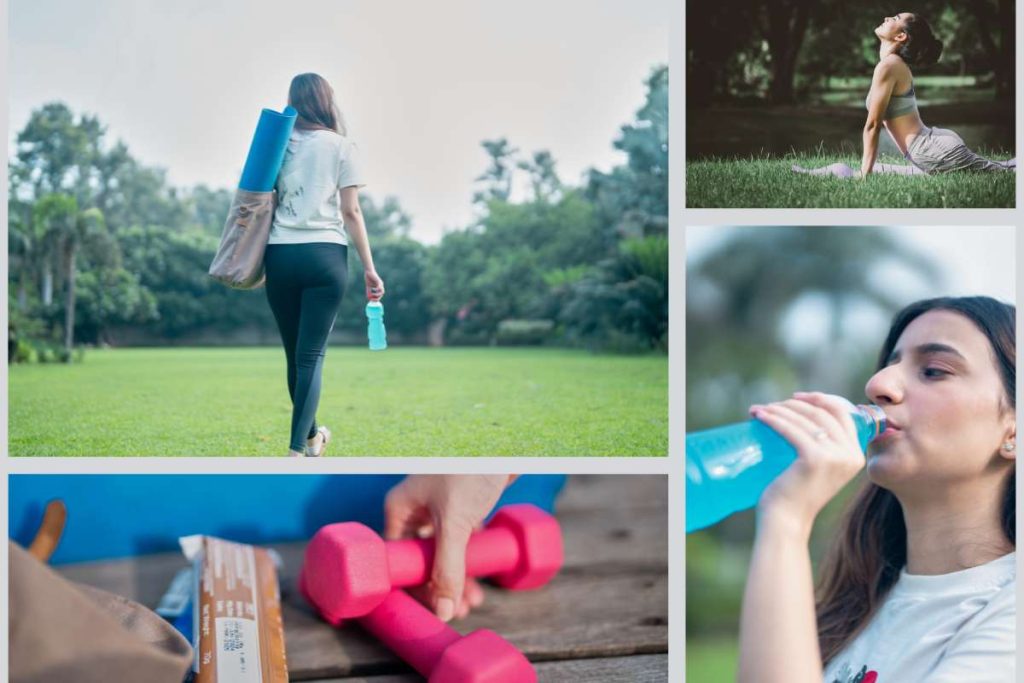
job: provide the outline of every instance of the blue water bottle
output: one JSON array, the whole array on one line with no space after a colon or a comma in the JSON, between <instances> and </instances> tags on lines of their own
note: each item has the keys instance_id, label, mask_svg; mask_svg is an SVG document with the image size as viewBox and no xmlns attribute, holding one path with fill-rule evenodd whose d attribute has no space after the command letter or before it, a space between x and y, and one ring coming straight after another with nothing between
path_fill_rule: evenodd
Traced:
<instances>
[{"instance_id":1,"label":"blue water bottle","mask_svg":"<svg viewBox=\"0 0 1024 683\"><path fill-rule=\"evenodd\" d=\"M369 301L366 306L365 310L368 326L368 331L369 349L373 351L383 350L387 348L386 333L383 320L384 312L382 304L378 301Z\"/></svg>"},{"instance_id":2,"label":"blue water bottle","mask_svg":"<svg viewBox=\"0 0 1024 683\"><path fill-rule=\"evenodd\" d=\"M686 533L709 526L736 512L756 505L764 489L796 459L796 451L782 436L758 420L751 420L686 435ZM850 402L849 406L862 450L866 451L869 442L886 430L886 416L878 405L854 405Z\"/></svg>"}]
</instances>

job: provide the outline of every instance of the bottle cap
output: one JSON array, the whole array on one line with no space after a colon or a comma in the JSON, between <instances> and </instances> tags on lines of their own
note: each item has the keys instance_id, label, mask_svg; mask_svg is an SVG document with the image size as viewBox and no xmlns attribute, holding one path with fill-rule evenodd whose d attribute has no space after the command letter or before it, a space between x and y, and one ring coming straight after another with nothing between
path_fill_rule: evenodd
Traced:
<instances>
[{"instance_id":1,"label":"bottle cap","mask_svg":"<svg viewBox=\"0 0 1024 683\"><path fill-rule=\"evenodd\" d=\"M872 440L886 430L886 415L884 411L880 406L873 404L861 404L857 406L858 411L873 422L875 430L868 441Z\"/></svg>"}]
</instances>

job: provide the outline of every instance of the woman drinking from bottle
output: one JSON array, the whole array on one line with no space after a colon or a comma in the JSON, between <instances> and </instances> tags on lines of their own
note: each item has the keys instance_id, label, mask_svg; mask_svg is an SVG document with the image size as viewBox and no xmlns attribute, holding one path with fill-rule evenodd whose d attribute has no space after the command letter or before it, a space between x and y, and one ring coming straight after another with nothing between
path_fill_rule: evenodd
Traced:
<instances>
[{"instance_id":1,"label":"woman drinking from bottle","mask_svg":"<svg viewBox=\"0 0 1024 683\"><path fill-rule=\"evenodd\" d=\"M278 200L265 257L267 297L281 335L287 362L287 384L293 407L288 456L321 456L332 434L325 426L316 424L316 411L320 396L322 368L328 339L340 306L347 277L347 246L350 239L358 253L365 271L366 296L375 302L384 295L384 282L376 272L358 199L358 188L363 186L356 145L349 139L330 84L318 74L308 73L295 76L290 85L288 103L299 112L276 184Z\"/></svg>"},{"instance_id":2,"label":"woman drinking from bottle","mask_svg":"<svg viewBox=\"0 0 1024 683\"><path fill-rule=\"evenodd\" d=\"M846 406L823 394L797 394L790 400L751 408L751 414L784 437L797 450L797 459L764 492L758 504L756 535L741 617L739 681L793 683L1000 682L1015 680L1015 308L985 297L931 299L912 304L896 315L880 354L878 368L865 387L869 399L885 411L887 428L863 456ZM815 594L808 545L812 524L824 505L866 466L867 479L852 501L821 570Z\"/></svg>"}]
</instances>

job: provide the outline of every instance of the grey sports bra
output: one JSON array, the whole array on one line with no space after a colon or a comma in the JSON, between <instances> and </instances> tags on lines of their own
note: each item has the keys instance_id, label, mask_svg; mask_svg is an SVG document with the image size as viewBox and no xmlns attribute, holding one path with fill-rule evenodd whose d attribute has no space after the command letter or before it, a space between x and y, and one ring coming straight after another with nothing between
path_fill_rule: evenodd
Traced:
<instances>
[{"instance_id":1,"label":"grey sports bra","mask_svg":"<svg viewBox=\"0 0 1024 683\"><path fill-rule=\"evenodd\" d=\"M887 120L918 111L914 87L912 83L909 91L900 95L891 94L888 105L883 115L883 119ZM866 108L870 106L870 94L866 97L865 104Z\"/></svg>"}]
</instances>

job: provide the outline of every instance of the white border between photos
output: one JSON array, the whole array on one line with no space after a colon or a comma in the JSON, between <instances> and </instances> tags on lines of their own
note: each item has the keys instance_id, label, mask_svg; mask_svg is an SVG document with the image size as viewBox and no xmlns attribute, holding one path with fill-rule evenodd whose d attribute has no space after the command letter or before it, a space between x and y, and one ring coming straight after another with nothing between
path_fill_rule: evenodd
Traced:
<instances>
[{"instance_id":1,"label":"white border between photos","mask_svg":"<svg viewBox=\"0 0 1024 683\"><path fill-rule=\"evenodd\" d=\"M8 417L7 383L8 372L6 353L1 362L0 381L0 447L2 451L0 458L0 500L2 504L0 511L0 521L4 530L8 531L8 473L11 460L8 455ZM2 595L0 595L0 613L3 617L0 631L0 662L9 662L9 618L9 594L8 545L4 542L0 548L0 573L3 577ZM0 54L0 90L4 93L5 105L0 113L4 133L0 146L5 160L0 175L6 198L8 184L8 149L9 107L7 103L9 64L9 52L4 41L4 48ZM0 282L4 283L3 290L4 301L0 303L0 328L8 330L7 294L8 270L7 240L8 208L6 199L0 207L0 232L3 236L3 256L0 260ZM4 0L0 5L0 21L6 30L8 23L8 3ZM8 678L7 664L3 664L0 674L5 682Z\"/></svg>"},{"instance_id":2,"label":"white border between photos","mask_svg":"<svg viewBox=\"0 0 1024 683\"><path fill-rule=\"evenodd\" d=\"M681 681L685 679L685 503L684 453L685 429L685 266L686 260L683 228L686 220L684 187L685 179L685 5L702 0L676 0L673 4L669 41L669 281L669 454L669 544L668 632L669 652L668 681Z\"/></svg>"}]
</instances>

